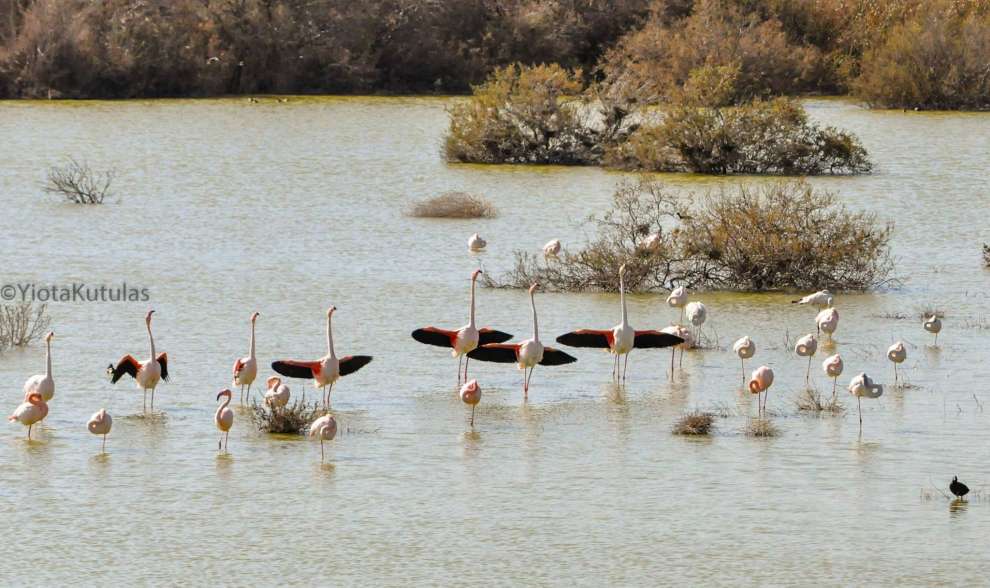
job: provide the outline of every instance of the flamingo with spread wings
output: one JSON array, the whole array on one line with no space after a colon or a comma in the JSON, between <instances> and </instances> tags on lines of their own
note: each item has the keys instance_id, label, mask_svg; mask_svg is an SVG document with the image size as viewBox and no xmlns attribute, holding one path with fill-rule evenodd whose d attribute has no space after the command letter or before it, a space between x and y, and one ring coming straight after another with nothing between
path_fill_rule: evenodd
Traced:
<instances>
[{"instance_id":1,"label":"flamingo with spread wings","mask_svg":"<svg viewBox=\"0 0 990 588\"><path fill-rule=\"evenodd\" d=\"M270 364L273 370L283 376L291 378L312 379L315 387L322 389L324 406L329 407L333 385L339 378L356 372L372 361L373 357L364 355L346 356L339 359L335 352L332 336L332 316L337 307L331 306L327 312L326 332L327 346L327 355L315 361L285 360L279 360Z\"/></svg>"},{"instance_id":2,"label":"flamingo with spread wings","mask_svg":"<svg viewBox=\"0 0 990 588\"><path fill-rule=\"evenodd\" d=\"M147 391L151 389L151 410L154 411L154 393L158 383L169 379L167 354L163 352L157 355L151 329L151 320L155 310L149 310L145 317L146 327L149 335L150 351L150 358L144 361L139 361L129 354L122 357L116 365L110 364L107 369L112 384L116 383L126 374L135 379L137 386L143 390L145 398L145 410L147 410Z\"/></svg>"},{"instance_id":3,"label":"flamingo with spread wings","mask_svg":"<svg viewBox=\"0 0 990 588\"><path fill-rule=\"evenodd\" d=\"M483 270L477 269L471 274L470 308L469 320L468 324L455 331L430 326L413 331L412 336L417 342L435 346L451 348L451 355L459 359L458 368L458 386L462 381L461 363L464 362L463 379L467 381L468 362L471 358L465 356L480 345L491 343L502 343L511 339L513 335L488 328L477 329L475 314L475 300L476 280Z\"/></svg>"}]
</instances>

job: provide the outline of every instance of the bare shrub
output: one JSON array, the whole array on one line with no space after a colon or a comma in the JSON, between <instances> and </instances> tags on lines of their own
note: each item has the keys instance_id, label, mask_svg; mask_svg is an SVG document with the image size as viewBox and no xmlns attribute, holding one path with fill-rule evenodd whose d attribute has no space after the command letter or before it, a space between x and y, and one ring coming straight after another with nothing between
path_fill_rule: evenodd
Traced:
<instances>
[{"instance_id":1,"label":"bare shrub","mask_svg":"<svg viewBox=\"0 0 990 588\"><path fill-rule=\"evenodd\" d=\"M843 405L836 396L834 399L831 395L823 395L816 390L806 389L795 402L799 411L818 413L828 412L834 414L842 413L845 409Z\"/></svg>"},{"instance_id":2,"label":"bare shrub","mask_svg":"<svg viewBox=\"0 0 990 588\"><path fill-rule=\"evenodd\" d=\"M273 409L264 404L252 403L252 420L257 428L262 432L276 434L298 434L303 432L312 422L326 414L326 410L320 407L319 403L308 404L300 400L295 400L292 404L277 409Z\"/></svg>"},{"instance_id":3,"label":"bare shrub","mask_svg":"<svg viewBox=\"0 0 990 588\"><path fill-rule=\"evenodd\" d=\"M695 411L681 416L673 426L673 433L677 435L691 435L704 436L710 433L714 423L714 415L706 412Z\"/></svg>"},{"instance_id":4,"label":"bare shrub","mask_svg":"<svg viewBox=\"0 0 990 588\"><path fill-rule=\"evenodd\" d=\"M751 419L747 424L745 431L746 435L759 438L767 438L779 436L779 429L771 420L759 418L757 419Z\"/></svg>"},{"instance_id":5,"label":"bare shrub","mask_svg":"<svg viewBox=\"0 0 990 588\"><path fill-rule=\"evenodd\" d=\"M415 203L409 213L411 216L425 218L455 218L459 219L476 218L493 218L497 216L497 211L491 204L481 197L463 192L448 192L438 196Z\"/></svg>"},{"instance_id":6,"label":"bare shrub","mask_svg":"<svg viewBox=\"0 0 990 588\"><path fill-rule=\"evenodd\" d=\"M985 267L990 267L990 244L984 243L982 247L982 256Z\"/></svg>"},{"instance_id":7,"label":"bare shrub","mask_svg":"<svg viewBox=\"0 0 990 588\"><path fill-rule=\"evenodd\" d=\"M48 331L50 324L50 318L47 312L47 304L36 305L23 301L22 303L0 305L0 351L12 347L23 347L42 337Z\"/></svg>"},{"instance_id":8,"label":"bare shrub","mask_svg":"<svg viewBox=\"0 0 990 588\"><path fill-rule=\"evenodd\" d=\"M97 171L93 170L88 164L82 163L70 157L65 164L60 166L54 166L48 170L47 183L44 188L46 192L60 195L68 202L78 204L101 204L108 195L115 174L115 170Z\"/></svg>"}]
</instances>

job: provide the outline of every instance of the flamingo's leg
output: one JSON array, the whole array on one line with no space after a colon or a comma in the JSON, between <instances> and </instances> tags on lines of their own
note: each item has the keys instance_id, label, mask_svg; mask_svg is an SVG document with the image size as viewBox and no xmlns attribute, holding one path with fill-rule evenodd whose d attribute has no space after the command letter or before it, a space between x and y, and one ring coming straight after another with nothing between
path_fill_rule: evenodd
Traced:
<instances>
[{"instance_id":1,"label":"flamingo's leg","mask_svg":"<svg viewBox=\"0 0 990 588\"><path fill-rule=\"evenodd\" d=\"M468 375L468 367L470 359L470 358L466 356L465 358L464 371L464 376L463 380L466 384L467 381Z\"/></svg>"},{"instance_id":2,"label":"flamingo's leg","mask_svg":"<svg viewBox=\"0 0 990 588\"><path fill-rule=\"evenodd\" d=\"M461 383L461 368L463 359L463 355L459 355L458 358L458 369L457 373L458 379L457 381L458 387Z\"/></svg>"},{"instance_id":3,"label":"flamingo's leg","mask_svg":"<svg viewBox=\"0 0 990 588\"><path fill-rule=\"evenodd\" d=\"M626 379L628 363L629 355L629 353L626 353L623 365L622 374L622 382L624 383Z\"/></svg>"},{"instance_id":4,"label":"flamingo's leg","mask_svg":"<svg viewBox=\"0 0 990 588\"><path fill-rule=\"evenodd\" d=\"M324 445L324 441L322 437L322 432L321 435L321 440L320 438L321 446L321 463L324 463L325 459Z\"/></svg>"}]
</instances>

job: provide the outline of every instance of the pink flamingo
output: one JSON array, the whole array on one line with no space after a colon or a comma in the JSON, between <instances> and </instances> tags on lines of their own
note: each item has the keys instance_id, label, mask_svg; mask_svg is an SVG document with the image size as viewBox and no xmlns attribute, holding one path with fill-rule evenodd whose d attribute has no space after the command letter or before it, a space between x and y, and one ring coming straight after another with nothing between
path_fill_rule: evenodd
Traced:
<instances>
[{"instance_id":1,"label":"pink flamingo","mask_svg":"<svg viewBox=\"0 0 990 588\"><path fill-rule=\"evenodd\" d=\"M229 430L231 429L234 419L233 409L228 408L232 398L232 393L230 389L223 389L216 397L217 401L225 397L224 401L217 409L215 413L214 420L217 429L222 432L223 436L221 440L218 440L218 452L222 450L225 454L227 451L227 441L229 437Z\"/></svg>"},{"instance_id":2,"label":"pink flamingo","mask_svg":"<svg viewBox=\"0 0 990 588\"><path fill-rule=\"evenodd\" d=\"M481 389L476 379L472 379L464 384L459 392L461 400L465 403L471 406L470 426L473 427L474 422L475 408L480 401L481 397Z\"/></svg>"},{"instance_id":3,"label":"pink flamingo","mask_svg":"<svg viewBox=\"0 0 990 588\"><path fill-rule=\"evenodd\" d=\"M126 374L134 378L137 384L145 393L145 410L147 410L147 391L151 389L151 410L154 411L154 392L160 380L167 381L169 377L167 359L167 354L163 352L157 355L151 329L151 320L155 310L149 310L145 317L146 327L148 332L150 345L150 358L144 361L139 361L129 354L122 357L115 366L111 363L106 370L111 377L110 383L114 384Z\"/></svg>"},{"instance_id":4,"label":"pink flamingo","mask_svg":"<svg viewBox=\"0 0 990 588\"><path fill-rule=\"evenodd\" d=\"M51 341L54 337L54 333L50 332L45 336L46 348L46 370L44 374L39 374L31 376L25 383L23 387L25 402L32 393L40 393L47 404L54 396L55 386L52 374L52 366Z\"/></svg>"},{"instance_id":5,"label":"pink flamingo","mask_svg":"<svg viewBox=\"0 0 990 588\"><path fill-rule=\"evenodd\" d=\"M244 395L245 387L247 387L248 399L250 403L251 391L251 386L256 379L258 366L256 355L255 325L260 313L255 312L250 316L251 332L249 352L248 356L239 358L235 362L233 369L233 386L240 386L240 401L244 402Z\"/></svg>"},{"instance_id":6,"label":"pink flamingo","mask_svg":"<svg viewBox=\"0 0 990 588\"><path fill-rule=\"evenodd\" d=\"M87 427L90 433L96 435L101 435L103 438L101 451L105 453L106 436L111 431L112 425L112 417L105 409L101 409L93 414L87 423Z\"/></svg>"},{"instance_id":7,"label":"pink flamingo","mask_svg":"<svg viewBox=\"0 0 990 588\"><path fill-rule=\"evenodd\" d=\"M334 440L337 432L337 423L335 419L332 415L328 414L315 420L311 425L309 431L309 436L319 436L321 444L321 463L325 461L324 441Z\"/></svg>"},{"instance_id":8,"label":"pink flamingo","mask_svg":"<svg viewBox=\"0 0 990 588\"><path fill-rule=\"evenodd\" d=\"M765 414L765 410L768 391L774 380L774 373L770 367L764 365L753 371L748 385L750 392L758 395L758 413L762 415ZM760 402L760 396L764 392L763 396L762 405Z\"/></svg>"},{"instance_id":9,"label":"pink flamingo","mask_svg":"<svg viewBox=\"0 0 990 588\"><path fill-rule=\"evenodd\" d=\"M48 414L49 408L43 397L40 393L32 393L25 402L21 403L8 418L9 421L16 421L28 427L27 439L31 441L31 434L33 425L43 420Z\"/></svg>"}]
</instances>

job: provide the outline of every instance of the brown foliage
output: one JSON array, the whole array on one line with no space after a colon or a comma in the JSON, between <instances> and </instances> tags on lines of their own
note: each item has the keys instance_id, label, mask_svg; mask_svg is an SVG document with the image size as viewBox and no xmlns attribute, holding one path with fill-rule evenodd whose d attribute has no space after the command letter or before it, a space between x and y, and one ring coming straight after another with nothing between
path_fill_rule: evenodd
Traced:
<instances>
[{"instance_id":1,"label":"brown foliage","mask_svg":"<svg viewBox=\"0 0 990 588\"><path fill-rule=\"evenodd\" d=\"M677 435L690 435L703 436L709 434L714 424L714 415L710 413L697 411L683 415L674 423L672 432Z\"/></svg>"},{"instance_id":2,"label":"brown foliage","mask_svg":"<svg viewBox=\"0 0 990 588\"><path fill-rule=\"evenodd\" d=\"M455 218L459 219L474 218L492 218L498 215L495 208L488 202L481 197L462 192L448 192L439 196L415 203L410 212L410 216L426 218Z\"/></svg>"},{"instance_id":3,"label":"brown foliage","mask_svg":"<svg viewBox=\"0 0 990 588\"><path fill-rule=\"evenodd\" d=\"M308 404L303 401L297 400L284 407L274 409L263 404L253 403L251 416L254 424L262 432L274 434L301 434L313 421L328 413L325 409L321 408L318 403Z\"/></svg>"}]
</instances>

